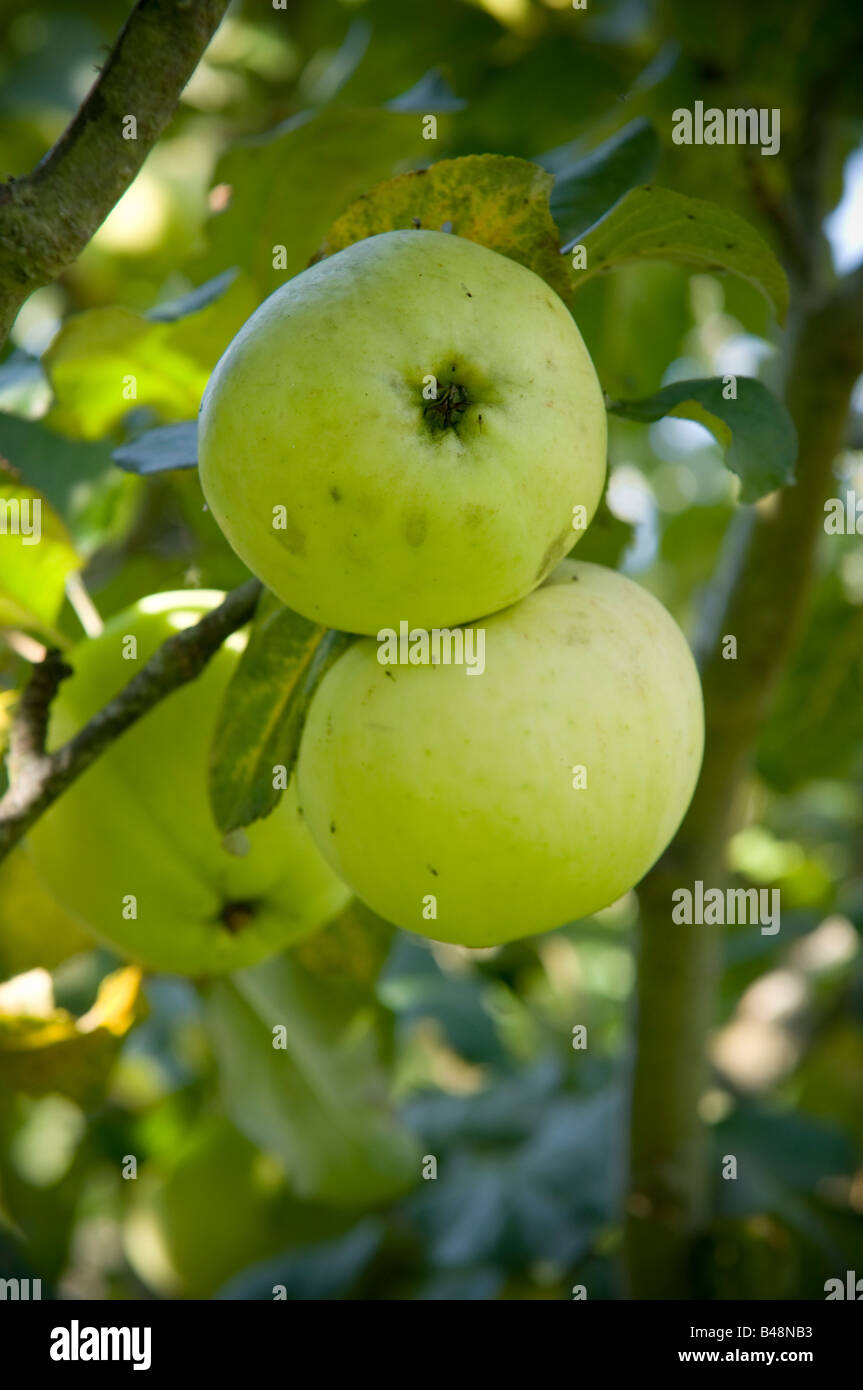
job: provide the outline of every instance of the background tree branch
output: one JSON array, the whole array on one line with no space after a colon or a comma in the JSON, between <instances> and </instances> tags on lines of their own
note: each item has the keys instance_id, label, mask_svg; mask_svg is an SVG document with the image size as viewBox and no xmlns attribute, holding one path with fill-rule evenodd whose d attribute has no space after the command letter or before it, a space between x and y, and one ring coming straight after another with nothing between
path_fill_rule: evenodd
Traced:
<instances>
[{"instance_id":1,"label":"background tree branch","mask_svg":"<svg viewBox=\"0 0 863 1390\"><path fill-rule=\"evenodd\" d=\"M61 682L71 671L56 652L49 652L24 689L10 731L8 762L11 786L0 800L0 861L5 857L46 810L112 742L174 690L196 678L229 635L252 619L261 591L261 584L251 579L231 593L195 625L169 638L126 686L69 741L50 754L46 749L46 736L51 703Z\"/></svg>"},{"instance_id":2,"label":"background tree branch","mask_svg":"<svg viewBox=\"0 0 863 1390\"><path fill-rule=\"evenodd\" d=\"M100 75L63 135L29 175L0 183L0 343L1 347L23 302L36 289L56 279L75 260L131 183L174 113L181 93L227 8L227 0L140 0L124 27ZM135 139L124 138L124 116L134 115L137 125Z\"/></svg>"},{"instance_id":3,"label":"background tree branch","mask_svg":"<svg viewBox=\"0 0 863 1390\"><path fill-rule=\"evenodd\" d=\"M701 665L706 717L705 758L697 790L677 838L640 887L640 952L631 1123L627 1248L631 1296L638 1298L691 1299L693 1244L706 1218L710 1179L698 1106L707 1078L709 1035L715 1020L719 962L719 929L708 925L676 926L671 922L672 892L699 879L712 886L723 882L725 842L733 819L736 793L808 607L818 537L823 532L824 501L834 491L833 464L844 444L853 386L863 369L863 271L856 271L817 298L811 292L798 307L789 333L783 394L798 431L797 483L753 511L740 513L728 539L728 564L716 576ZM737 660L722 659L721 635L732 634L737 638Z\"/></svg>"}]
</instances>

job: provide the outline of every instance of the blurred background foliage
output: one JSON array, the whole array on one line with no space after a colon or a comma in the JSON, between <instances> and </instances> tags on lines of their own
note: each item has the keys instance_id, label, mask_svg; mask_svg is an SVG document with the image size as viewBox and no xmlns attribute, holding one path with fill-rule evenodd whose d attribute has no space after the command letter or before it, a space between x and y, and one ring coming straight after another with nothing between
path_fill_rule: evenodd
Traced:
<instances>
[{"instance_id":1,"label":"blurred background foliage","mask_svg":"<svg viewBox=\"0 0 863 1390\"><path fill-rule=\"evenodd\" d=\"M621 1247L636 895L550 935L473 953L398 934L356 910L252 981L231 981L205 991L171 977L116 984L119 962L90 943L41 892L22 850L0 868L0 966L3 1014L33 1016L66 1060L35 1085L0 1038L0 1274L42 1277L45 1295L104 1298L178 1297L265 1298L282 1282L291 1298L561 1299L583 1283L591 1299L624 1297ZM786 189L791 161L805 159L812 112L798 108L800 81L829 71L838 119L826 177L829 244L840 266L860 255L861 121L858 14L853 3L594 0L580 13L563 0L290 1L279 11L262 1L234 4L187 89L171 128L74 268L25 304L0 365L0 452L13 467L3 485L38 490L52 506L37 569L0 577L1 621L46 640L77 639L81 626L63 584L78 571L103 617L149 592L187 586L232 587L247 574L205 511L194 471L135 477L114 467L110 452L155 425L193 420L211 367L256 303L314 257L335 217L379 180L442 158L485 151L524 156L555 172L640 118L653 124L655 182L735 209L771 237L763 206ZM858 536L822 535L812 613L763 733L725 858L737 885L782 889L782 932L726 928L721 1001L702 1112L715 1148L713 1215L699 1253L693 1297L822 1298L825 1279L863 1268L863 559ZM612 418L608 504L579 553L621 566L658 594L690 634L728 535L737 489L706 430L671 418L647 427ZM578 297L577 318L609 397L639 397L680 378L736 372L776 381L778 336L768 303L742 280L652 263L596 278ZM7 175L27 172L66 125L128 12L121 0L83 0L75 6L0 3L0 162ZM782 155L671 144L671 111L695 103L781 107ZM260 1032L243 1023L252 997L289 990L297 1044L289 1093L262 1077ZM427 1160L411 1159L411 1180L375 1190L376 1146L394 1143L379 1097L395 1097L398 1144L413 1134ZM836 467L836 496L863 492L857 421ZM20 647L0 647L0 718L26 670ZM438 113L438 140L423 141L421 113ZM724 1154L738 1156L738 1181L720 1179ZM133 403L116 386L129 373L138 379ZM139 1162L135 1182L122 1176L130 1154ZM350 1078L372 1084L360 1104Z\"/></svg>"}]
</instances>

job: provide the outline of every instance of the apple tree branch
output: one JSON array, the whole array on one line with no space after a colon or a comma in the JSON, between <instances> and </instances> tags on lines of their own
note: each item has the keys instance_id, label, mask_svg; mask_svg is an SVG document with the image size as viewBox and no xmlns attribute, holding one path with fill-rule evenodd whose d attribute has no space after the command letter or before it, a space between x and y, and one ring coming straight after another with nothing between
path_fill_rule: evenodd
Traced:
<instances>
[{"instance_id":1,"label":"apple tree branch","mask_svg":"<svg viewBox=\"0 0 863 1390\"><path fill-rule=\"evenodd\" d=\"M174 112L180 96L224 14L228 0L139 0L118 38L100 74L68 128L30 174L0 183L0 347L5 340L20 307L33 291L51 282L73 263L136 176ZM135 117L134 138L126 138L125 117Z\"/></svg>"},{"instance_id":2,"label":"apple tree branch","mask_svg":"<svg viewBox=\"0 0 863 1390\"><path fill-rule=\"evenodd\" d=\"M863 267L827 287L810 284L796 307L786 347L783 396L796 425L799 447L796 483L756 508L739 513L728 538L727 561L712 582L710 631L700 655L706 726L705 758L694 798L677 837L639 888L640 939L635 1056L632 1089L627 1251L631 1297L681 1300L692 1296L693 1248L708 1216L710 1180L699 1104L708 1076L708 1040L715 1021L720 945L718 928L709 925L675 926L671 919L673 891L697 880L716 885L725 876L724 847L734 820L739 786L752 758L752 750L802 626L811 593L817 540L823 529L824 503L835 486L833 465L845 442L853 389L863 369ZM723 660L722 635L735 635L739 660Z\"/></svg>"},{"instance_id":3,"label":"apple tree branch","mask_svg":"<svg viewBox=\"0 0 863 1390\"><path fill-rule=\"evenodd\" d=\"M260 583L253 579L229 593L218 607L205 615L197 624L172 635L119 693L108 702L73 738L52 753L45 749L50 706L63 679L73 673L57 651L50 651L36 667L22 694L10 729L8 755L9 787L0 800L0 861L10 852L42 814L116 739L170 693L197 677L228 636L252 619L261 591Z\"/></svg>"}]
</instances>

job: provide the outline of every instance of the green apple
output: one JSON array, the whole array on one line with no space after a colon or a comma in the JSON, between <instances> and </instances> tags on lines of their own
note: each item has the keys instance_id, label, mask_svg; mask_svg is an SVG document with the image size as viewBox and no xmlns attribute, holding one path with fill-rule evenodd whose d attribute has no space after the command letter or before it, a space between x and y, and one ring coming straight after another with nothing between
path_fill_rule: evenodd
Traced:
<instances>
[{"instance_id":1,"label":"green apple","mask_svg":"<svg viewBox=\"0 0 863 1390\"><path fill-rule=\"evenodd\" d=\"M603 488L606 452L606 419L602 393L589 355L568 309L543 280L517 262L457 236L431 231L394 231L368 238L311 267L271 295L243 327L215 369L202 403L199 427L200 477L210 509L239 557L289 606L310 619L351 632L373 634L404 619L419 628L455 624L498 610L530 592L574 545L593 515Z\"/></svg>"},{"instance_id":2,"label":"green apple","mask_svg":"<svg viewBox=\"0 0 863 1390\"><path fill-rule=\"evenodd\" d=\"M271 816L248 827L246 854L228 853L212 817L207 794L207 770L214 727L225 689L245 639L234 633L211 660L200 677L170 695L108 748L35 824L30 839L38 871L52 893L99 936L125 954L153 968L182 974L209 975L249 966L323 925L345 905L349 894L324 863L301 820L293 782ZM216 606L222 596L209 590L152 595L112 619L99 638L83 643L67 655L75 674L63 683L52 708L48 746L63 743L127 683L163 641ZM126 659L130 637L136 640L137 659Z\"/></svg>"},{"instance_id":3,"label":"green apple","mask_svg":"<svg viewBox=\"0 0 863 1390\"><path fill-rule=\"evenodd\" d=\"M612 570L568 560L535 593L472 628L485 631L485 669L469 675L466 665L382 665L383 646L361 639L327 673L313 700L300 748L297 781L306 823L334 867L376 913L404 928L444 941L480 948L559 926L609 905L639 880L669 843L688 805L698 776L703 745L703 708L698 674L685 639L665 608L643 588Z\"/></svg>"},{"instance_id":4,"label":"green apple","mask_svg":"<svg viewBox=\"0 0 863 1390\"><path fill-rule=\"evenodd\" d=\"M70 956L93 949L96 942L47 890L39 877L26 844L16 847L0 864L0 978L5 978L37 968L52 970Z\"/></svg>"},{"instance_id":5,"label":"green apple","mask_svg":"<svg viewBox=\"0 0 863 1390\"><path fill-rule=\"evenodd\" d=\"M304 1202L292 1195L278 1161L263 1153L221 1117L213 1114L200 1123L166 1169L148 1166L136 1183L123 1234L125 1252L140 1279L164 1296L206 1299L243 1269L299 1245L326 1239L342 1232L355 1217Z\"/></svg>"}]
</instances>

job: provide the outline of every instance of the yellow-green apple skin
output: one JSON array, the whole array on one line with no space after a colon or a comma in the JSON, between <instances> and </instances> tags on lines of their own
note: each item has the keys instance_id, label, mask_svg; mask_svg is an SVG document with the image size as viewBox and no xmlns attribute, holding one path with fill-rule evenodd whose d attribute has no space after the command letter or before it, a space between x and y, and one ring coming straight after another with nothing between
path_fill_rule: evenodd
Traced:
<instances>
[{"instance_id":1,"label":"yellow-green apple skin","mask_svg":"<svg viewBox=\"0 0 863 1390\"><path fill-rule=\"evenodd\" d=\"M207 791L207 768L218 710L245 639L234 633L195 680L171 694L121 736L61 796L33 828L30 841L38 871L51 892L92 931L122 953L154 969L195 976L222 973L253 964L323 925L343 907L349 895L319 854L300 817L293 781L272 815L247 827L248 853L228 854L211 814ZM153 595L113 618L99 637L81 644L65 657L75 673L63 683L52 708L48 746L55 747L72 736L131 679L167 637L196 622L223 598L210 590ZM129 636L137 640L137 659L123 658ZM130 916L129 895L135 898L137 917Z\"/></svg>"},{"instance_id":2,"label":"yellow-green apple skin","mask_svg":"<svg viewBox=\"0 0 863 1390\"><path fill-rule=\"evenodd\" d=\"M539 590L476 626L485 629L485 670L471 676L464 665L381 665L376 641L362 638L330 669L313 699L301 745L297 778L306 823L336 870L377 913L403 928L446 942L481 948L556 927L609 905L639 881L670 841L688 806L699 773L703 741L703 708L699 678L688 645L667 610L640 585L602 566L565 560Z\"/></svg>"},{"instance_id":3,"label":"yellow-green apple skin","mask_svg":"<svg viewBox=\"0 0 863 1390\"><path fill-rule=\"evenodd\" d=\"M332 627L370 635L403 619L422 628L465 622L506 606L533 590L579 539L602 494L606 457L606 417L600 385L578 329L562 301L533 271L476 243L443 232L393 231L366 239L313 266L272 294L249 319L217 365L202 402L198 429L201 484L216 520L240 558L292 609Z\"/></svg>"}]
</instances>

